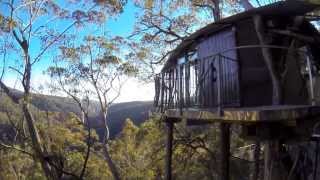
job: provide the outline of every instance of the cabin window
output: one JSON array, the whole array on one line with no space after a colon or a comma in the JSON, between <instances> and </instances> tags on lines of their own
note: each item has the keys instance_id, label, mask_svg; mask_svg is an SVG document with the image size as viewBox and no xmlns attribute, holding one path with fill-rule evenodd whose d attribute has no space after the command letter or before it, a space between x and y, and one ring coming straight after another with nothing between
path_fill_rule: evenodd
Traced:
<instances>
[{"instance_id":1,"label":"cabin window","mask_svg":"<svg viewBox=\"0 0 320 180\"><path fill-rule=\"evenodd\" d=\"M179 58L177 62L178 64L179 65L184 64L186 61L184 57L180 57L182 58Z\"/></svg>"},{"instance_id":2,"label":"cabin window","mask_svg":"<svg viewBox=\"0 0 320 180\"><path fill-rule=\"evenodd\" d=\"M198 61L194 60L189 62L190 73L189 82L189 87L190 93L189 91L190 97L190 104L198 105L199 104L198 99L198 67L197 65Z\"/></svg>"}]
</instances>

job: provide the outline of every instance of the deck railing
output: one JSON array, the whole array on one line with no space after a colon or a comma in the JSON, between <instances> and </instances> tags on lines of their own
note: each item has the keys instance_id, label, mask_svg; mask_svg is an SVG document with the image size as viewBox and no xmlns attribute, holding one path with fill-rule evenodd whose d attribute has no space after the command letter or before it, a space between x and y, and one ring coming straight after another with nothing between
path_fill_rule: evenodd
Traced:
<instances>
[{"instance_id":1,"label":"deck railing","mask_svg":"<svg viewBox=\"0 0 320 180\"><path fill-rule=\"evenodd\" d=\"M250 45L246 46L239 46L202 59L192 60L166 70L156 76L155 81L156 90L154 103L158 111L162 112L167 109L188 108L217 108L218 110L224 107L235 107L240 106L240 96L239 69L238 60L229 57L225 55L228 51L240 49L259 49L264 48L288 50L290 49L287 47L268 45ZM298 53L300 55L305 57L303 63L302 72L307 80L310 101L310 105L315 105L314 85L313 81L314 77L312 60L313 58L307 50L299 49L295 49L294 53Z\"/></svg>"}]
</instances>

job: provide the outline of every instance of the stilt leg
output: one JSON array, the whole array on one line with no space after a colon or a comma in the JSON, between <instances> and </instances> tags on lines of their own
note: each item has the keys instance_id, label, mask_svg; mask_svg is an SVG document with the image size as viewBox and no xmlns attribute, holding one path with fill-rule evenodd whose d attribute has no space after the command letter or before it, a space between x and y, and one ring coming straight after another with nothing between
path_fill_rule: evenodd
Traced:
<instances>
[{"instance_id":1,"label":"stilt leg","mask_svg":"<svg viewBox=\"0 0 320 180\"><path fill-rule=\"evenodd\" d=\"M220 125L221 137L221 158L221 163L220 161L221 167L221 180L229 180L229 164L230 146L230 125L225 123L221 123Z\"/></svg>"},{"instance_id":2,"label":"stilt leg","mask_svg":"<svg viewBox=\"0 0 320 180\"><path fill-rule=\"evenodd\" d=\"M288 172L279 164L281 164L280 155L280 147L281 145L279 141L277 140L270 140L265 143L264 152L264 180L281 180L286 179L286 175Z\"/></svg>"},{"instance_id":3,"label":"stilt leg","mask_svg":"<svg viewBox=\"0 0 320 180\"><path fill-rule=\"evenodd\" d=\"M166 158L165 177L166 180L172 180L172 150L173 132L173 123L172 121L168 121L166 122L167 128L167 133L166 150Z\"/></svg>"},{"instance_id":4,"label":"stilt leg","mask_svg":"<svg viewBox=\"0 0 320 180\"><path fill-rule=\"evenodd\" d=\"M254 167L253 171L252 180L258 180L259 178L260 161L260 144L259 140L256 140L254 152Z\"/></svg>"}]
</instances>

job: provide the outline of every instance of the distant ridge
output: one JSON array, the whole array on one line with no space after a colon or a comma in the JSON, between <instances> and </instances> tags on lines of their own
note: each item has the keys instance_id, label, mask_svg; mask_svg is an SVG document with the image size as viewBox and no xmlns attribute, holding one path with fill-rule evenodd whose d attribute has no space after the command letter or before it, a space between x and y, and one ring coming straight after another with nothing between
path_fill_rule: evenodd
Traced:
<instances>
[{"instance_id":1,"label":"distant ridge","mask_svg":"<svg viewBox=\"0 0 320 180\"><path fill-rule=\"evenodd\" d=\"M134 101L130 102L114 103L109 109L109 120L110 134L112 138L121 131L123 125L125 120L129 118L137 125L138 125L145 121L148 117L149 111L151 111L153 106L153 101ZM32 94L32 104L40 110L45 111L67 113L71 112L75 113L79 115L80 111L79 107L76 104L71 98L57 96L37 94ZM101 135L102 131L101 127L102 123L100 116L100 108L97 101L93 101L90 107L89 119L91 120L92 127L96 129L99 135ZM18 90L12 89L16 96L20 98L22 97L22 92ZM0 101L4 94L3 91L0 95Z\"/></svg>"}]
</instances>

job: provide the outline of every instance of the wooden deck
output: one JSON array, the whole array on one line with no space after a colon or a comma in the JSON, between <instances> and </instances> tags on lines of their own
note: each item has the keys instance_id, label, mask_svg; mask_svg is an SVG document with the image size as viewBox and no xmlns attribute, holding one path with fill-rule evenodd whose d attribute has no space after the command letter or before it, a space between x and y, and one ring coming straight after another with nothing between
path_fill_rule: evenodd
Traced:
<instances>
[{"instance_id":1,"label":"wooden deck","mask_svg":"<svg viewBox=\"0 0 320 180\"><path fill-rule=\"evenodd\" d=\"M217 122L222 121L233 123L246 123L269 122L290 121L320 116L320 106L301 106L284 105L280 106L266 106L252 107L230 108L224 108L219 114L217 109L206 109L186 108L181 110L179 109L169 109L165 111L164 115L169 119L185 119L189 121Z\"/></svg>"}]
</instances>

